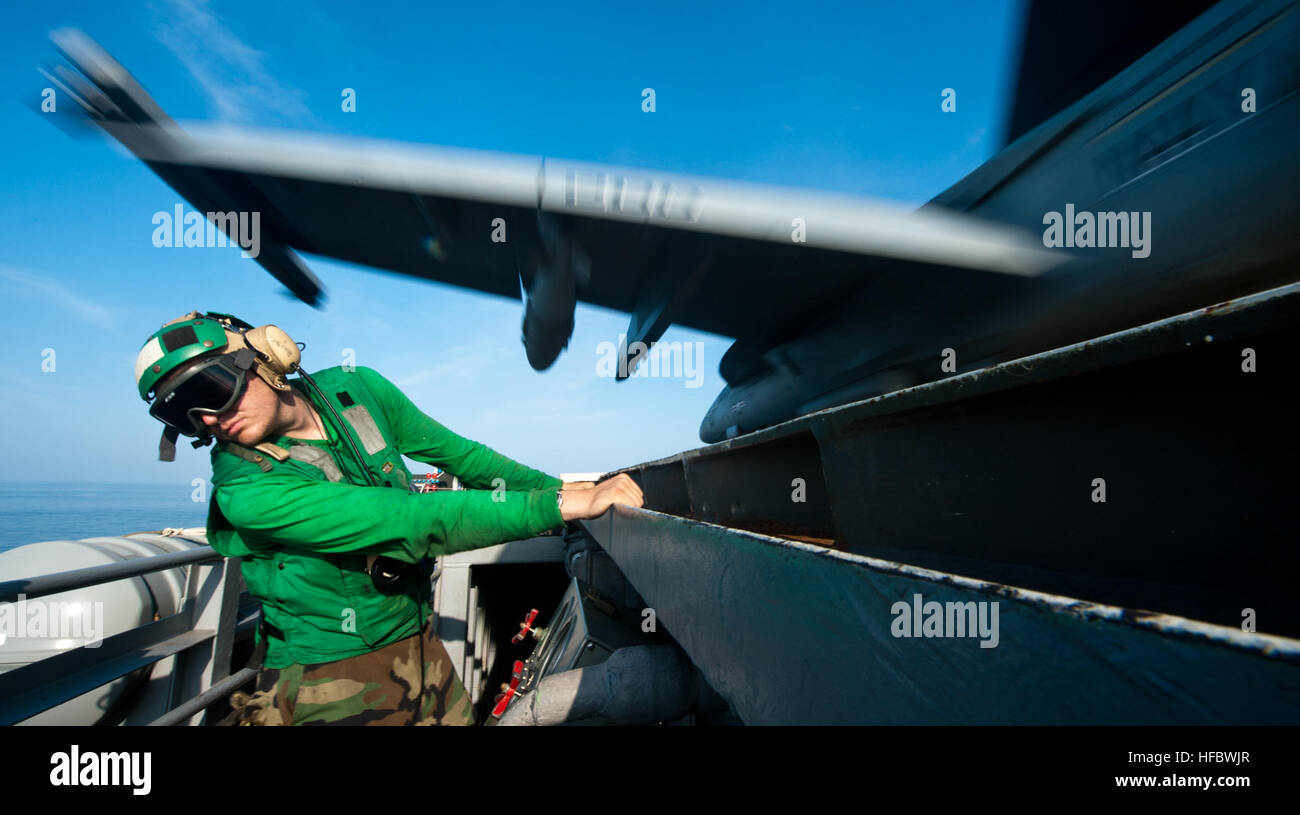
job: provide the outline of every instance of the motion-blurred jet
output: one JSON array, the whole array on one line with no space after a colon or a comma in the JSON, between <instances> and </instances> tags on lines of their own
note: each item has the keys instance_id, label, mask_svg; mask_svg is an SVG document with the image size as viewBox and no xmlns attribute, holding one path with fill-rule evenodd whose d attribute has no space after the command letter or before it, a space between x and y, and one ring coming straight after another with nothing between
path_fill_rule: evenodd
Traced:
<instances>
[{"instance_id":1,"label":"motion-blurred jet","mask_svg":"<svg viewBox=\"0 0 1300 815\"><path fill-rule=\"evenodd\" d=\"M916 212L880 201L543 159L335 138L175 124L122 67L87 37L67 30L53 36L68 63L46 73L86 116L136 154L201 213L261 212L261 245L256 260L303 301L318 305L324 290L295 252L307 252L514 298L524 294L523 340L530 365L544 371L569 343L577 300L631 314L621 355L655 343L672 323L736 339L719 364L727 385L702 421L700 439L710 443L822 409L1098 335L1292 280L1296 275L1300 112L1300 12L1291 1L1136 4L1108 0L1095 5L1036 3L1028 13L1006 148Z\"/></svg>"}]
</instances>

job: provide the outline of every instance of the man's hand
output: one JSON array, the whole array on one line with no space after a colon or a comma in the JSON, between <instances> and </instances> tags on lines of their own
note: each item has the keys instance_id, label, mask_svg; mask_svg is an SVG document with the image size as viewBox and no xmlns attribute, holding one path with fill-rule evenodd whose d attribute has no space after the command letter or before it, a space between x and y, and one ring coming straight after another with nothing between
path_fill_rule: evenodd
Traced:
<instances>
[{"instance_id":1,"label":"man's hand","mask_svg":"<svg viewBox=\"0 0 1300 815\"><path fill-rule=\"evenodd\" d=\"M590 481L580 481L578 482L564 482L561 488L562 491L577 490L585 490L594 488L597 483Z\"/></svg>"},{"instance_id":2,"label":"man's hand","mask_svg":"<svg viewBox=\"0 0 1300 815\"><path fill-rule=\"evenodd\" d=\"M562 518L566 521L581 519L593 519L602 515L615 503L636 507L643 507L643 495L641 490L625 472L589 488L570 489L568 484L561 491L564 497L561 509Z\"/></svg>"}]
</instances>

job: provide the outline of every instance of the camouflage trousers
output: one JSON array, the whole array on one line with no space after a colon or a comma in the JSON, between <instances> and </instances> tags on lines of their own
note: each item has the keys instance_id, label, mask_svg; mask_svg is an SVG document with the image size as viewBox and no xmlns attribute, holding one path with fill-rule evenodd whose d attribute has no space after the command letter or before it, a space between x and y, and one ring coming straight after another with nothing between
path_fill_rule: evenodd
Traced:
<instances>
[{"instance_id":1,"label":"camouflage trousers","mask_svg":"<svg viewBox=\"0 0 1300 815\"><path fill-rule=\"evenodd\" d=\"M427 619L420 633L391 644L376 651L341 660L318 664L294 664L282 669L263 669L258 675L254 694L236 693L229 698L233 712L221 724L254 725L473 725L474 717L469 696L454 670L448 653Z\"/></svg>"}]
</instances>

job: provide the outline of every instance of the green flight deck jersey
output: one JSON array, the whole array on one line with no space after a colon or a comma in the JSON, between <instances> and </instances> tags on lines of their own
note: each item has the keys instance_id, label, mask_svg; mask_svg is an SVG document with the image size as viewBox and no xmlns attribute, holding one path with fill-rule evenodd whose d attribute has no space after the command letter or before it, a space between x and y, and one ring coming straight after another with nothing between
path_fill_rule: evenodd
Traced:
<instances>
[{"instance_id":1,"label":"green flight deck jersey","mask_svg":"<svg viewBox=\"0 0 1300 815\"><path fill-rule=\"evenodd\" d=\"M223 556L242 558L242 571L249 591L261 600L269 637L265 668L330 662L370 652L417 633L429 612L429 573L413 567L396 587L380 591L365 571L368 555L382 555L415 564L427 558L530 537L564 525L556 499L561 480L519 464L478 443L458 436L419 410L397 387L372 369L335 367L313 374L313 379L347 425L367 468L382 486L372 486L335 422L334 414L298 379L290 384L318 410L329 440L268 439L255 450L219 441L211 453L213 472L207 527L209 543ZM415 493L409 490L410 473L401 456L437 466L457 476L470 490Z\"/></svg>"}]
</instances>

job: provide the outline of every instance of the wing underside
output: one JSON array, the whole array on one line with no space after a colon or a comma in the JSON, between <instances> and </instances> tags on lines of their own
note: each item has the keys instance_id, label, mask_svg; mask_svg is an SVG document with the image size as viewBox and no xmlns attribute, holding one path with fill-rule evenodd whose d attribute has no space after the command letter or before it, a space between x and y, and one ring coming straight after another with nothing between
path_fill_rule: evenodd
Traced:
<instances>
[{"instance_id":1,"label":"wing underside","mask_svg":"<svg viewBox=\"0 0 1300 815\"><path fill-rule=\"evenodd\" d=\"M799 331L879 275L941 267L970 271L969 283L1032 278L1061 261L1031 237L1007 227L932 207L917 211L882 201L529 157L371 141L175 124L113 58L75 31L54 37L73 69L57 70L62 87L76 99L86 115L150 166L196 209L205 213L258 212L261 232L258 262L302 300L318 305L325 290L297 253L303 252L510 298L535 292L538 323L564 326L563 313L576 300L631 314L627 341L654 342L671 323L746 341L760 347Z\"/></svg>"}]
</instances>

